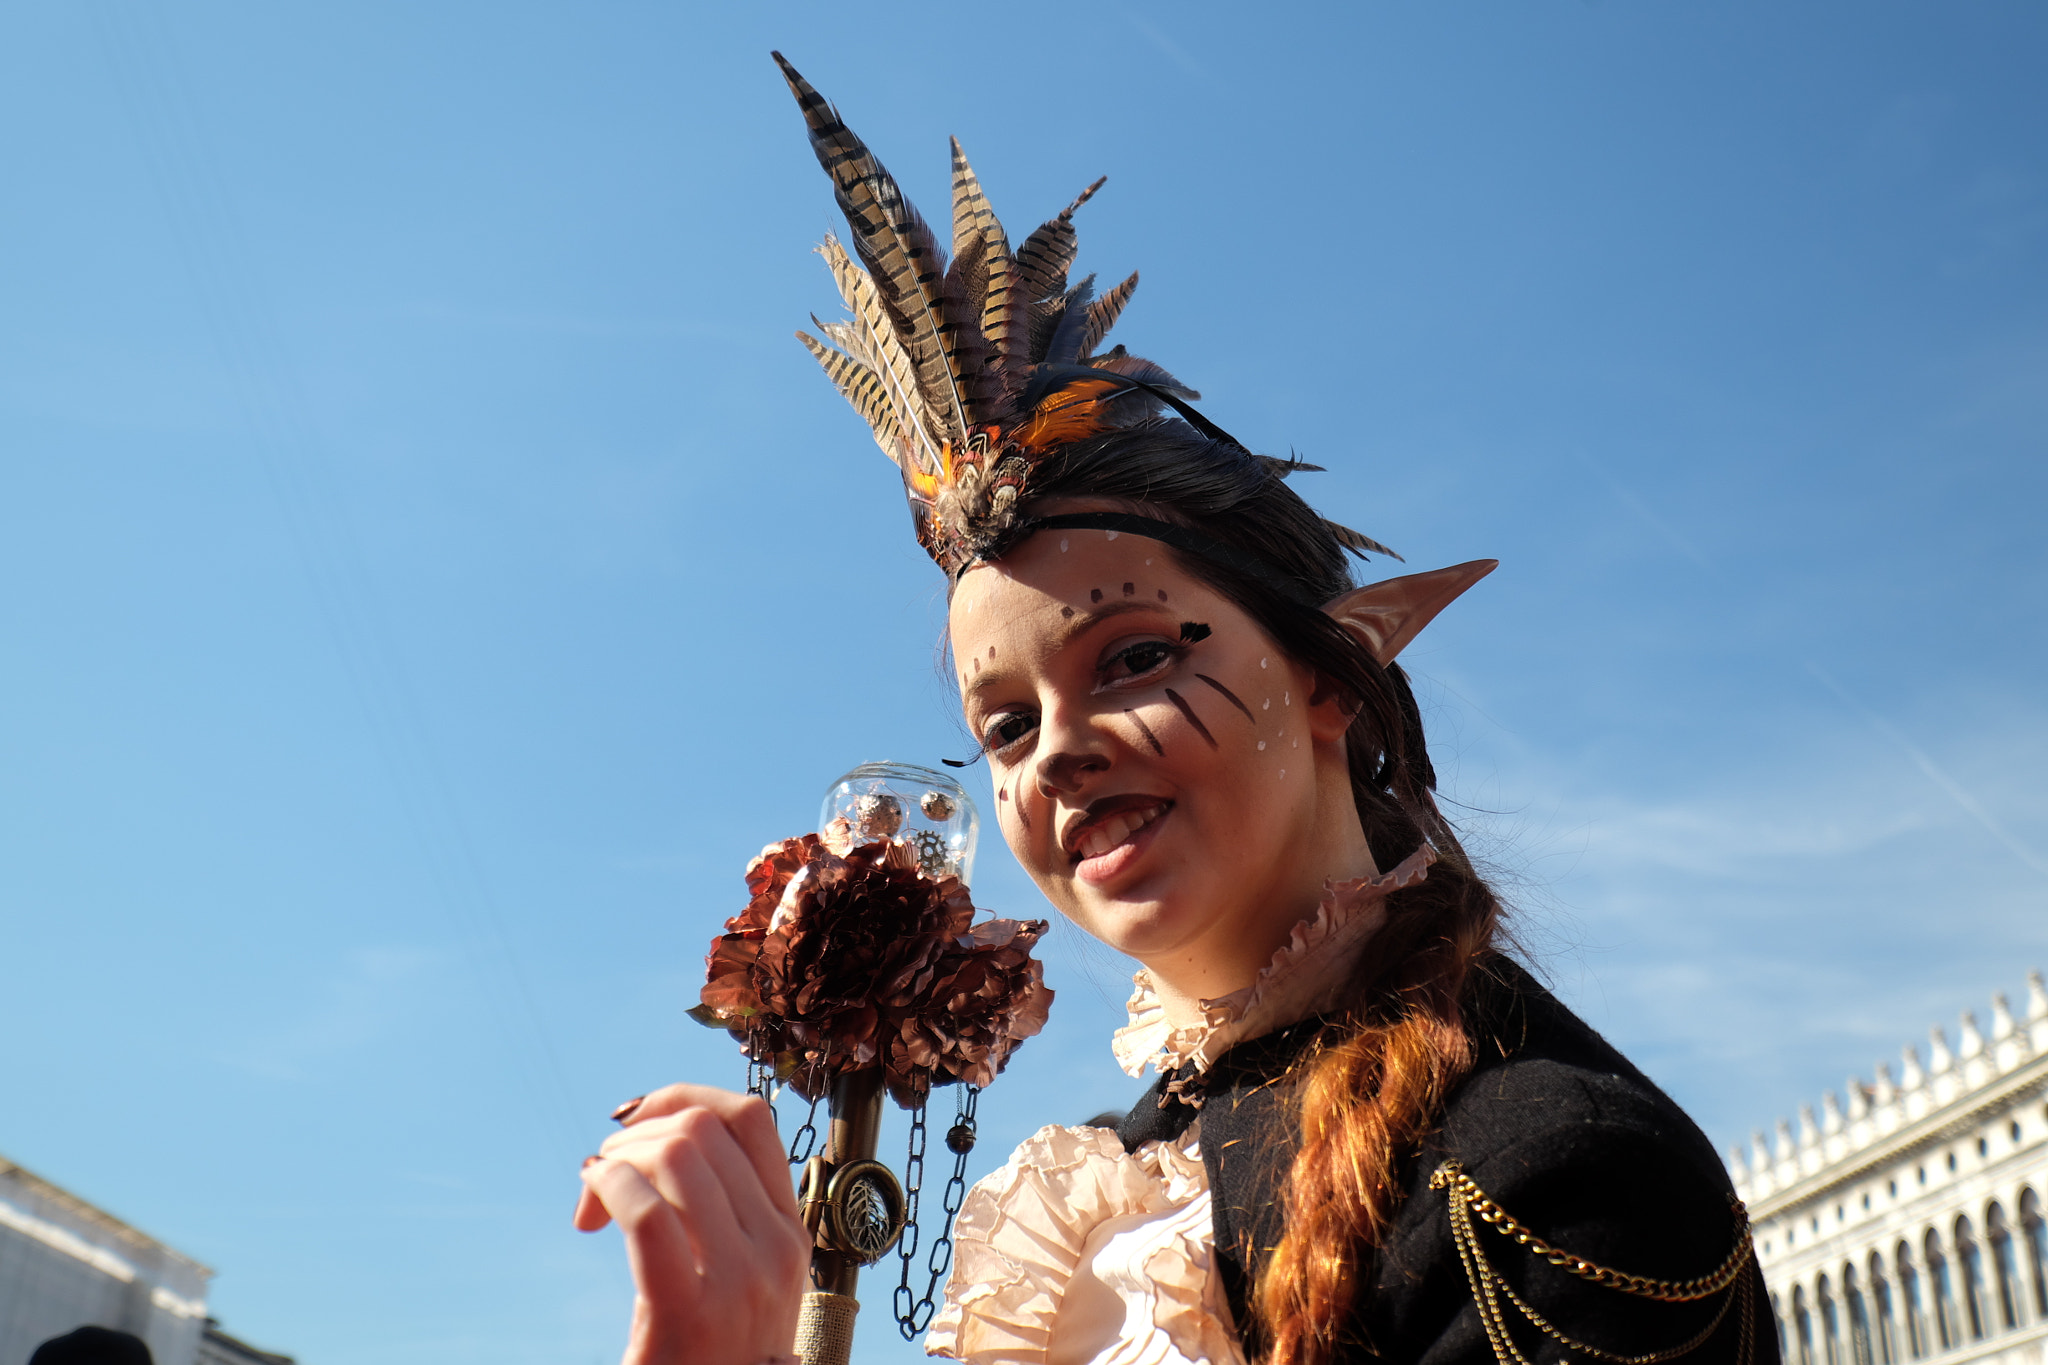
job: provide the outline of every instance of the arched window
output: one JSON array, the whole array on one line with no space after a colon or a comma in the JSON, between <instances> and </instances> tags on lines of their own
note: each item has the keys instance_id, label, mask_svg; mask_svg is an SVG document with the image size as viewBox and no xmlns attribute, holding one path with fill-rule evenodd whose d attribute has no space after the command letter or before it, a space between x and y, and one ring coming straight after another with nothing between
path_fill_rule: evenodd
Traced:
<instances>
[{"instance_id":1,"label":"arched window","mask_svg":"<svg viewBox=\"0 0 2048 1365\"><path fill-rule=\"evenodd\" d=\"M1790 1359L1790 1347L1782 1303L1778 1294L1774 1291L1769 1294L1770 1309L1776 1330L1780 1352L1780 1360L1784 1361Z\"/></svg>"},{"instance_id":2,"label":"arched window","mask_svg":"<svg viewBox=\"0 0 2048 1365\"><path fill-rule=\"evenodd\" d=\"M1898 1365L1900 1357L1895 1307L1882 1253L1873 1250L1868 1261L1869 1288L1873 1317L1873 1343L1876 1365Z\"/></svg>"},{"instance_id":3,"label":"arched window","mask_svg":"<svg viewBox=\"0 0 2048 1365\"><path fill-rule=\"evenodd\" d=\"M1870 1316L1865 1298L1860 1289L1854 1267L1846 1264L1842 1270L1842 1294L1848 1323L1849 1359L1852 1365L1876 1365L1872 1348Z\"/></svg>"},{"instance_id":4,"label":"arched window","mask_svg":"<svg viewBox=\"0 0 2048 1365\"><path fill-rule=\"evenodd\" d=\"M2048 1318L2048 1219L2044 1219L2040 1197L2031 1188L2022 1193L2019 1206L2022 1231L2027 1244L2035 1311L2041 1317Z\"/></svg>"},{"instance_id":5,"label":"arched window","mask_svg":"<svg viewBox=\"0 0 2048 1365\"><path fill-rule=\"evenodd\" d=\"M1840 1326L1836 1303L1832 1295L1828 1276L1824 1274L1818 1277L1816 1284L1816 1305L1819 1313L1825 1365L1846 1365L1842 1357Z\"/></svg>"},{"instance_id":6,"label":"arched window","mask_svg":"<svg viewBox=\"0 0 2048 1365\"><path fill-rule=\"evenodd\" d=\"M2018 1327L2023 1316L2025 1298L2016 1251L2011 1233L2001 1206L1994 1202L1988 1207L1986 1215L1986 1240L1990 1249L1991 1271L1996 1290L1993 1297L2001 1326L2009 1330Z\"/></svg>"},{"instance_id":7,"label":"arched window","mask_svg":"<svg viewBox=\"0 0 2048 1365\"><path fill-rule=\"evenodd\" d=\"M1962 1344L1961 1326L1949 1264L1942 1250L1938 1232L1929 1228L1924 1237L1924 1251L1935 1330L1933 1343L1945 1350Z\"/></svg>"},{"instance_id":8,"label":"arched window","mask_svg":"<svg viewBox=\"0 0 2048 1365\"><path fill-rule=\"evenodd\" d=\"M1915 1359L1923 1358L1930 1353L1931 1341L1921 1278L1914 1265L1910 1245L1902 1240L1897 1245L1895 1255L1896 1270L1901 1297L1900 1312L1906 1328L1906 1339L1910 1356Z\"/></svg>"},{"instance_id":9,"label":"arched window","mask_svg":"<svg viewBox=\"0 0 2048 1365\"><path fill-rule=\"evenodd\" d=\"M1814 1365L1812 1322L1806 1306L1805 1290L1803 1286L1795 1286L1793 1292L1793 1316L1797 1350L1796 1365Z\"/></svg>"},{"instance_id":10,"label":"arched window","mask_svg":"<svg viewBox=\"0 0 2048 1365\"><path fill-rule=\"evenodd\" d=\"M1989 1329L1991 1320L1986 1297L1986 1286L1982 1252L1967 1216L1959 1216L1954 1223L1954 1243L1962 1274L1962 1296L1969 1335L1973 1339L1982 1339Z\"/></svg>"}]
</instances>

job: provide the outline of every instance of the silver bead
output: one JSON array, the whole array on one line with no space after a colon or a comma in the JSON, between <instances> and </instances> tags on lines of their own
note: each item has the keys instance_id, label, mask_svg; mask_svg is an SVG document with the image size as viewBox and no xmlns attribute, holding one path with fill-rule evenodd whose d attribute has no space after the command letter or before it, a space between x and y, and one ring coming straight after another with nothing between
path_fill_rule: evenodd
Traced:
<instances>
[{"instance_id":1,"label":"silver bead","mask_svg":"<svg viewBox=\"0 0 2048 1365\"><path fill-rule=\"evenodd\" d=\"M902 805L896 797L885 792L859 797L855 805L855 826L861 839L870 841L893 838L901 828L903 817Z\"/></svg>"}]
</instances>

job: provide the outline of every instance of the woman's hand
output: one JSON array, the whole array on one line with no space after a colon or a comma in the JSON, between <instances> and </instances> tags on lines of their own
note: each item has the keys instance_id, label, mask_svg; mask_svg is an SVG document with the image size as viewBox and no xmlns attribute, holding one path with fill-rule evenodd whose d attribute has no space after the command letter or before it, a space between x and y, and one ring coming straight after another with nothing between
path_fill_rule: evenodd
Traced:
<instances>
[{"instance_id":1,"label":"woman's hand","mask_svg":"<svg viewBox=\"0 0 2048 1365\"><path fill-rule=\"evenodd\" d=\"M786 1157L768 1107L762 1099L706 1087L676 1084L648 1095L586 1165L574 1225L591 1232L616 1219L624 1233L636 1290L636 1307L624 1365L752 1365L790 1354L813 1241L799 1220Z\"/></svg>"}]
</instances>

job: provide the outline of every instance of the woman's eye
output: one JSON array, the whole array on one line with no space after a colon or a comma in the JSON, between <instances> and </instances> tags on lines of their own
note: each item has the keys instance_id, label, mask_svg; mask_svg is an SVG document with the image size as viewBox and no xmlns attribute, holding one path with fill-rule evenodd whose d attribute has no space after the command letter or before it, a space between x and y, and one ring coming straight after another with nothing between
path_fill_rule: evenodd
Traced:
<instances>
[{"instance_id":1,"label":"woman's eye","mask_svg":"<svg viewBox=\"0 0 2048 1365\"><path fill-rule=\"evenodd\" d=\"M995 754L1009 748L1037 728L1037 717L1021 712L1010 712L993 717L985 726L982 733L982 742L985 753Z\"/></svg>"},{"instance_id":2,"label":"woman's eye","mask_svg":"<svg viewBox=\"0 0 2048 1365\"><path fill-rule=\"evenodd\" d=\"M1183 652L1182 648L1166 641L1158 640L1139 640L1116 648L1104 661L1101 667L1102 682L1112 683L1145 676L1160 668Z\"/></svg>"}]
</instances>

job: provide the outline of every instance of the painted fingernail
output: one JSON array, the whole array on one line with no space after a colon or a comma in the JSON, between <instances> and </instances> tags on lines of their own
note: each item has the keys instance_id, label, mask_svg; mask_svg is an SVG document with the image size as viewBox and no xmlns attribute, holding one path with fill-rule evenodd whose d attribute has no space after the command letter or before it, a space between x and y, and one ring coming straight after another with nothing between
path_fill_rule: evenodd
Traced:
<instances>
[{"instance_id":1,"label":"painted fingernail","mask_svg":"<svg viewBox=\"0 0 2048 1365\"><path fill-rule=\"evenodd\" d=\"M647 1097L643 1095L629 1100L618 1106L610 1115L611 1120L617 1123L623 1124L629 1121Z\"/></svg>"},{"instance_id":2,"label":"painted fingernail","mask_svg":"<svg viewBox=\"0 0 2048 1365\"><path fill-rule=\"evenodd\" d=\"M588 1167L604 1159L598 1155L592 1155L584 1158L582 1165L582 1169L588 1169Z\"/></svg>"}]
</instances>

